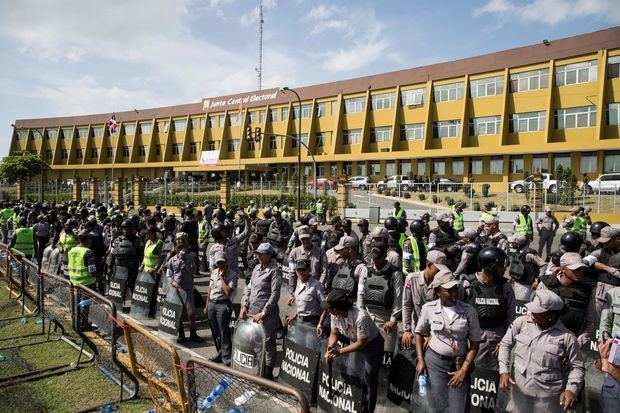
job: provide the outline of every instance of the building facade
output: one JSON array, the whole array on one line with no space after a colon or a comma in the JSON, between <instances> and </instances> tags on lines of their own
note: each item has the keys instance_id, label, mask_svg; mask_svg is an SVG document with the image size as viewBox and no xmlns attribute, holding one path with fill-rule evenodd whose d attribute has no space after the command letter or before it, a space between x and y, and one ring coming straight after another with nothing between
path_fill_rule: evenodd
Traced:
<instances>
[{"instance_id":1,"label":"building facade","mask_svg":"<svg viewBox=\"0 0 620 413\"><path fill-rule=\"evenodd\" d=\"M96 177L100 179L139 176L151 179L170 173L204 174L212 178L226 171L245 180L294 175L297 165L297 141L279 136L290 135L300 137L315 156L319 176L368 175L374 182L394 174L445 177L465 183L471 175L478 182L506 183L523 177L524 172L553 172L559 164L570 168L581 178L583 172L592 179L603 173L620 171L620 27L461 60L331 83L295 88L301 99L301 108L293 92L274 89L206 99L200 102L183 105L116 113L117 131L111 135L106 125L112 114L17 120L10 151L35 151L52 166L48 178ZM220 151L216 166L199 166L202 151ZM302 174L311 176L312 160L307 150L302 148ZM262 138L259 142L247 139L247 129L261 128Z\"/></svg>"}]
</instances>

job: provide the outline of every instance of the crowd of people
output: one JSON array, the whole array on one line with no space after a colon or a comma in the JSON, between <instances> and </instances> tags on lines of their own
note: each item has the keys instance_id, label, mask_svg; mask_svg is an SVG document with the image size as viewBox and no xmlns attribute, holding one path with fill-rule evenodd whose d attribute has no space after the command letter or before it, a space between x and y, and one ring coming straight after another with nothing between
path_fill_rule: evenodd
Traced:
<instances>
[{"instance_id":1,"label":"crowd of people","mask_svg":"<svg viewBox=\"0 0 620 413\"><path fill-rule=\"evenodd\" d=\"M600 340L601 362L596 364L606 372L600 399L608 412L617 411L620 400L620 368L607 360L611 342L620 330L620 231L604 222L592 222L584 209L576 206L561 224L549 209L534 222L529 205L522 205L509 235L502 232L497 211L490 205L483 209L478 225L467 227L461 203L432 217L429 213L410 220L398 202L384 223L371 229L368 220L353 221L332 215L327 229L318 229L322 217L304 213L296 224L291 214L277 204L260 212L253 206L227 209L207 203L200 209L189 202L177 216L158 205L152 210L142 206L89 203L3 202L0 211L1 240L50 271L66 276L75 285L85 285L106 295L110 281L123 275L128 290L132 290L139 273L149 273L158 284L185 291L184 311L189 320L189 338L180 326L177 342L204 342L197 333L195 320L199 310L208 316L219 354L212 360L231 365L232 340L230 326L232 298L241 276L246 278L239 317L263 324L266 337L265 377L273 380L278 332L293 321L305 323L327 340L327 361L355 351L364 355L365 411L375 410L379 370L386 340L398 337L404 349L415 349L417 359L416 373L427 377L429 388L427 399L432 412L468 411L471 374L475 366L500 372L499 387L510 394L513 412L559 412L576 407L584 386L584 347L592 340ZM199 273L210 274L209 290L200 309L194 293L194 280ZM294 311L283 319L279 302L282 291ZM551 249L558 228L565 227L558 250ZM526 306L528 314L516 316L519 302ZM530 247L536 233L539 239L538 251ZM53 250L58 252L59 262L54 261Z\"/></svg>"}]
</instances>

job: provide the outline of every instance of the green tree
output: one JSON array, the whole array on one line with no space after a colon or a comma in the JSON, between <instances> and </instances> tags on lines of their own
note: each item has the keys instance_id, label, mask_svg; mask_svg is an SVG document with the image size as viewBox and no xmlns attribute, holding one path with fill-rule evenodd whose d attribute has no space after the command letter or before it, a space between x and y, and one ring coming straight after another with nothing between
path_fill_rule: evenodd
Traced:
<instances>
[{"instance_id":1,"label":"green tree","mask_svg":"<svg viewBox=\"0 0 620 413\"><path fill-rule=\"evenodd\" d=\"M26 180L34 177L46 172L50 169L49 165L41 159L41 157L30 152L17 152L14 154L6 157L0 164L0 175L9 182L13 183L19 180Z\"/></svg>"}]
</instances>

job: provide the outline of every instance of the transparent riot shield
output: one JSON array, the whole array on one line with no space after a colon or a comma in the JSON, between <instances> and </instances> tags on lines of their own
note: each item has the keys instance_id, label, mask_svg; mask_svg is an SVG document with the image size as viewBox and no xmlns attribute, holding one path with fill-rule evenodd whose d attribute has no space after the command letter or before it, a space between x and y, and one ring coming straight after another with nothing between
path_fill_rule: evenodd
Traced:
<instances>
[{"instance_id":1,"label":"transparent riot shield","mask_svg":"<svg viewBox=\"0 0 620 413\"><path fill-rule=\"evenodd\" d=\"M265 363L265 344L266 336L262 323L256 323L249 317L238 321L233 338L233 354L232 367L257 376L262 376Z\"/></svg>"}]
</instances>

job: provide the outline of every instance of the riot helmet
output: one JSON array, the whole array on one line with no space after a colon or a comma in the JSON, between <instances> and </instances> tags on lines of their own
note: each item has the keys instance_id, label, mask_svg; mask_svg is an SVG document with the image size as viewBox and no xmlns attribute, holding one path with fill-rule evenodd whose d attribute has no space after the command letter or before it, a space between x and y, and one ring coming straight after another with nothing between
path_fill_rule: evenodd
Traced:
<instances>
[{"instance_id":1,"label":"riot helmet","mask_svg":"<svg viewBox=\"0 0 620 413\"><path fill-rule=\"evenodd\" d=\"M560 243L564 248L565 252L578 252L583 244L583 238L581 234L577 232L569 231L562 235L560 239Z\"/></svg>"},{"instance_id":2,"label":"riot helmet","mask_svg":"<svg viewBox=\"0 0 620 413\"><path fill-rule=\"evenodd\" d=\"M482 249L478 255L478 262L481 269L491 273L495 274L499 265L506 265L508 258L507 254L501 248L495 247L488 247L483 249Z\"/></svg>"}]
</instances>

